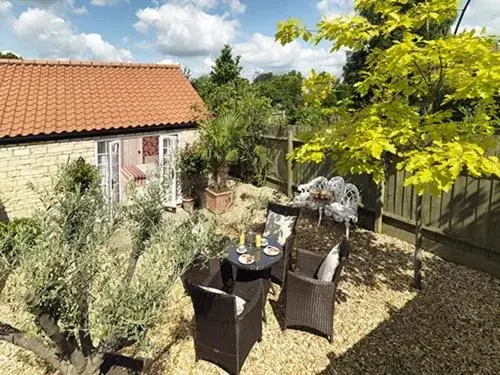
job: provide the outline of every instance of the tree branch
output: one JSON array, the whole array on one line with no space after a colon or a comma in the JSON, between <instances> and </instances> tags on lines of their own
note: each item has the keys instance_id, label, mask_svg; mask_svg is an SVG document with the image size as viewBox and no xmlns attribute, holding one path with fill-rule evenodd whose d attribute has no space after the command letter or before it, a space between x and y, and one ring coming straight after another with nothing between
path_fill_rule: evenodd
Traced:
<instances>
[{"instance_id":1,"label":"tree branch","mask_svg":"<svg viewBox=\"0 0 500 375\"><path fill-rule=\"evenodd\" d=\"M431 87L431 85L421 68L415 60L413 60L413 62L416 68L417 68L425 82L430 89Z\"/></svg>"},{"instance_id":2,"label":"tree branch","mask_svg":"<svg viewBox=\"0 0 500 375\"><path fill-rule=\"evenodd\" d=\"M69 358L71 354L75 348L71 345L67 339L65 334L61 332L59 327L53 318L47 313L43 313L38 316L37 320L37 324L45 333L49 338L55 345L59 351L62 356Z\"/></svg>"},{"instance_id":3,"label":"tree branch","mask_svg":"<svg viewBox=\"0 0 500 375\"><path fill-rule=\"evenodd\" d=\"M440 103L440 94L443 82L444 74L444 68L443 64L442 57L440 54L439 56L440 65L439 70L440 68L438 83L436 84L435 97L435 101L434 110L437 110L437 106L436 104Z\"/></svg>"},{"instance_id":4,"label":"tree branch","mask_svg":"<svg viewBox=\"0 0 500 375\"><path fill-rule=\"evenodd\" d=\"M55 369L61 369L63 363L59 358L55 350L46 345L43 341L38 338L29 336L23 332L15 328L8 324L0 322L0 340L7 342L32 352L48 363Z\"/></svg>"}]
</instances>

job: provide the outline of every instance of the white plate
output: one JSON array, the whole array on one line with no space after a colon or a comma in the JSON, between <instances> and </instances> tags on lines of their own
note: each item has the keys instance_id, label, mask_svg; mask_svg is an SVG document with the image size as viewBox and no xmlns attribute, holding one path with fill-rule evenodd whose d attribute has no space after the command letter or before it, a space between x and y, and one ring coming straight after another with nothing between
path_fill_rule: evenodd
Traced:
<instances>
[{"instance_id":1,"label":"white plate","mask_svg":"<svg viewBox=\"0 0 500 375\"><path fill-rule=\"evenodd\" d=\"M248 265L249 265L255 262L255 258L251 255L247 254L243 254L238 257L238 261L243 264Z\"/></svg>"},{"instance_id":2,"label":"white plate","mask_svg":"<svg viewBox=\"0 0 500 375\"><path fill-rule=\"evenodd\" d=\"M247 250L246 246L239 246L238 248L237 246L236 252L239 254L243 254L247 252Z\"/></svg>"},{"instance_id":3,"label":"white plate","mask_svg":"<svg viewBox=\"0 0 500 375\"><path fill-rule=\"evenodd\" d=\"M279 254L280 254L280 250L278 248L271 246L266 246L263 251L266 255L271 256L275 256Z\"/></svg>"}]
</instances>

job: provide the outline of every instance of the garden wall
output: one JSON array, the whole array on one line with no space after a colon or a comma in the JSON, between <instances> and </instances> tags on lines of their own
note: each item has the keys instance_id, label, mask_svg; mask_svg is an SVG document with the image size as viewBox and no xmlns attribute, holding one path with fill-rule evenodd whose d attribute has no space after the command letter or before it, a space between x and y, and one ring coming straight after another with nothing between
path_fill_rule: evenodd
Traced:
<instances>
[{"instance_id":1,"label":"garden wall","mask_svg":"<svg viewBox=\"0 0 500 375\"><path fill-rule=\"evenodd\" d=\"M477 179L466 176L461 176L450 191L434 198L426 193L423 199L424 245L426 250L433 252L448 260L490 273L500 278L500 179ZM303 164L287 161L286 157L290 142L295 149L303 143L295 139L291 143L285 131L273 128L274 132L265 137L272 161L272 165L267 182L286 193L288 184L294 187L298 184L306 182L317 176L332 177L334 162L329 160L319 164ZM404 172L391 171L387 180L384 199L383 232L413 243L414 208L416 195L413 188L406 188L402 185L405 178ZM349 176L345 179L352 181L361 191L363 206L360 210L360 225L373 231L374 226L376 187L368 176Z\"/></svg>"},{"instance_id":2,"label":"garden wall","mask_svg":"<svg viewBox=\"0 0 500 375\"><path fill-rule=\"evenodd\" d=\"M70 158L82 157L89 162L94 162L95 154L95 142L90 140L73 140L71 141L59 141L8 145L0 146L0 199L3 205L3 216L16 217L30 215L38 202L38 195L28 186L31 181L39 190L50 186L51 180L55 174L59 165L64 163Z\"/></svg>"}]
</instances>

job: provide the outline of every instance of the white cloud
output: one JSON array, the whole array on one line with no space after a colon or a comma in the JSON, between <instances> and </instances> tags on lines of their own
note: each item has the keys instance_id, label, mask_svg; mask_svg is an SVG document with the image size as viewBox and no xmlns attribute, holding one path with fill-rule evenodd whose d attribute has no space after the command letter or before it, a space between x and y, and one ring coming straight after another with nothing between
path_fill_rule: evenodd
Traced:
<instances>
[{"instance_id":1,"label":"white cloud","mask_svg":"<svg viewBox=\"0 0 500 375\"><path fill-rule=\"evenodd\" d=\"M210 14L191 4L184 5L168 3L156 8L147 8L137 11L136 15L139 20L134 25L135 29L143 34L151 31L155 32L157 46L161 54L175 56L200 56L212 54L218 52L224 45L233 41L240 23L223 15Z\"/></svg>"},{"instance_id":2,"label":"white cloud","mask_svg":"<svg viewBox=\"0 0 500 375\"><path fill-rule=\"evenodd\" d=\"M0 0L0 15L10 15L12 11L12 3L9 1L4 0Z\"/></svg>"},{"instance_id":3,"label":"white cloud","mask_svg":"<svg viewBox=\"0 0 500 375\"><path fill-rule=\"evenodd\" d=\"M173 3L184 4L190 4L198 8L203 9L211 9L217 6L218 1L216 0L175 0L171 2Z\"/></svg>"},{"instance_id":4,"label":"white cloud","mask_svg":"<svg viewBox=\"0 0 500 375\"><path fill-rule=\"evenodd\" d=\"M235 44L233 51L235 55L241 55L241 62L244 68L242 74L248 78L254 78L255 75L263 72L270 71L278 73L293 70L297 70L306 74L312 69L319 71L328 71L340 76L345 62L345 53L341 52L331 53L327 50L322 48L311 48L302 46L300 43L295 41L284 46L274 40L274 38L256 33L247 42Z\"/></svg>"},{"instance_id":5,"label":"white cloud","mask_svg":"<svg viewBox=\"0 0 500 375\"><path fill-rule=\"evenodd\" d=\"M188 69L194 79L195 78L205 74L209 73L211 69L215 62L211 57L183 57L181 58L173 56L169 56L157 62L164 64L176 64L180 65L182 69Z\"/></svg>"},{"instance_id":6,"label":"white cloud","mask_svg":"<svg viewBox=\"0 0 500 375\"><path fill-rule=\"evenodd\" d=\"M484 27L486 27L487 32L491 34L500 34L500 0L483 0L479 1L472 1L466 11L460 26L460 30L469 29L473 29L480 30ZM462 0L461 9L464 7L466 1Z\"/></svg>"},{"instance_id":7,"label":"white cloud","mask_svg":"<svg viewBox=\"0 0 500 375\"><path fill-rule=\"evenodd\" d=\"M77 7L73 8L73 13L77 15L81 15L86 14L88 13L87 8L84 6L80 6L82 7Z\"/></svg>"},{"instance_id":8,"label":"white cloud","mask_svg":"<svg viewBox=\"0 0 500 375\"><path fill-rule=\"evenodd\" d=\"M298 42L293 42L285 46L275 42L273 37L266 36L261 34L253 34L246 42L238 43L233 46L233 56L241 55L241 64L243 67L242 75L247 78L251 79L255 78L258 74L265 72L284 73L294 69L300 71L305 75L312 69L319 71L329 71L340 77L345 60L345 52L330 53L327 49L304 47ZM193 77L197 77L209 73L215 62L215 59L218 53L205 56L174 56L170 55L166 56L159 62L164 63L173 63L178 64L189 69Z\"/></svg>"},{"instance_id":9,"label":"white cloud","mask_svg":"<svg viewBox=\"0 0 500 375\"><path fill-rule=\"evenodd\" d=\"M63 13L70 12L77 15L82 15L88 13L87 9L85 5L77 6L77 0L33 0L33 1L37 7L50 10L54 13Z\"/></svg>"},{"instance_id":10,"label":"white cloud","mask_svg":"<svg viewBox=\"0 0 500 375\"><path fill-rule=\"evenodd\" d=\"M129 0L91 0L91 2L90 3L95 6L109 6L114 5L120 2L129 2Z\"/></svg>"},{"instance_id":11,"label":"white cloud","mask_svg":"<svg viewBox=\"0 0 500 375\"><path fill-rule=\"evenodd\" d=\"M239 0L224 0L228 5L230 7L232 11L239 13L241 13L245 12L246 8L246 5Z\"/></svg>"},{"instance_id":12,"label":"white cloud","mask_svg":"<svg viewBox=\"0 0 500 375\"><path fill-rule=\"evenodd\" d=\"M132 54L129 50L121 49L102 39L101 34L91 33L75 33L71 24L47 9L32 8L28 8L13 22L13 31L14 35L19 41L30 45L37 50L39 57L47 58L92 59L110 61L127 61L132 60Z\"/></svg>"},{"instance_id":13,"label":"white cloud","mask_svg":"<svg viewBox=\"0 0 500 375\"><path fill-rule=\"evenodd\" d=\"M325 16L329 17L334 16L345 15L354 13L354 0L321 0L316 3L316 7L324 17Z\"/></svg>"},{"instance_id":14,"label":"white cloud","mask_svg":"<svg viewBox=\"0 0 500 375\"><path fill-rule=\"evenodd\" d=\"M154 45L154 44L146 40L140 40L142 41L135 42L133 45L134 47L147 50L152 49L153 49Z\"/></svg>"}]
</instances>

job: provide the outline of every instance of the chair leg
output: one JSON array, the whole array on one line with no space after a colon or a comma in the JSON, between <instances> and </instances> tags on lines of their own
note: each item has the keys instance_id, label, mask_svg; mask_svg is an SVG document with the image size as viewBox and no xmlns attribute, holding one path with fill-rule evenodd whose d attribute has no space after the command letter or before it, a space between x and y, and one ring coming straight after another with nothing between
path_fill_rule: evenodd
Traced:
<instances>
[{"instance_id":1,"label":"chair leg","mask_svg":"<svg viewBox=\"0 0 500 375\"><path fill-rule=\"evenodd\" d=\"M322 218L323 212L323 211L321 207L318 208L319 214L319 218L317 226L320 226Z\"/></svg>"}]
</instances>

